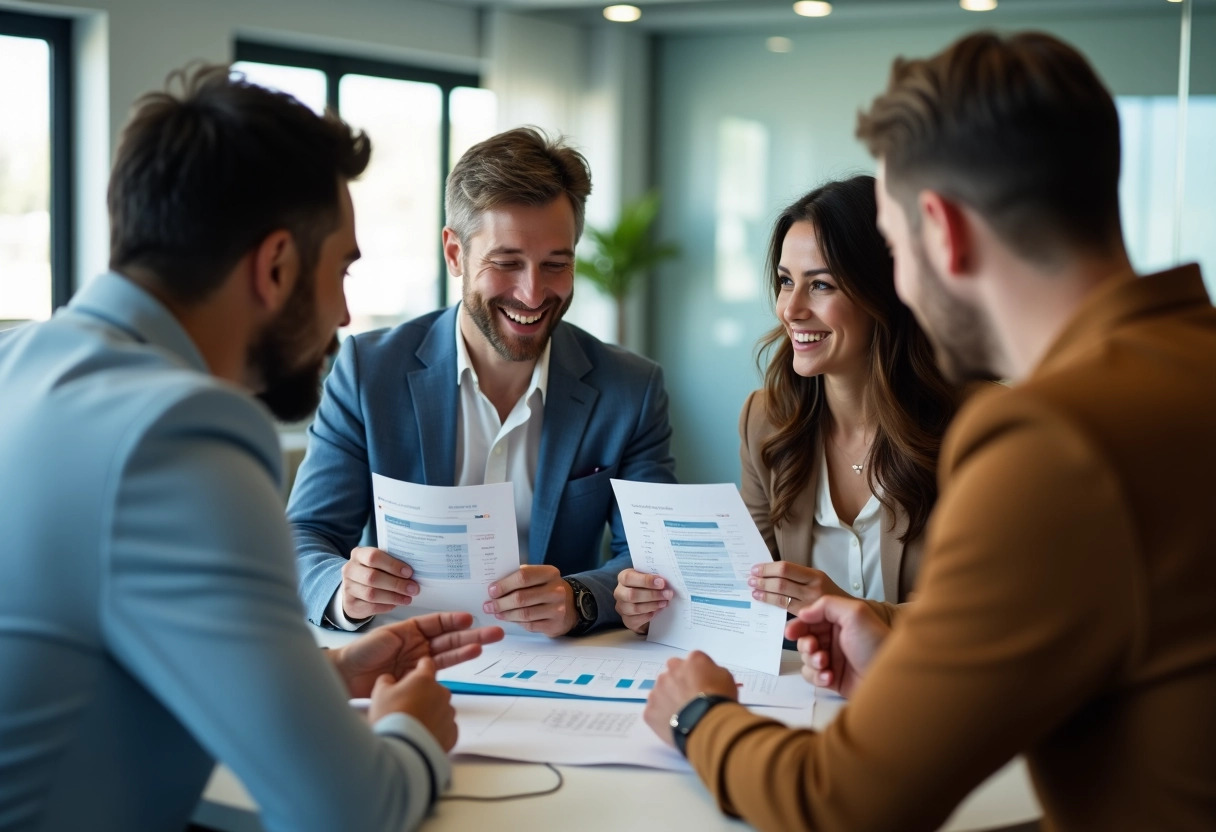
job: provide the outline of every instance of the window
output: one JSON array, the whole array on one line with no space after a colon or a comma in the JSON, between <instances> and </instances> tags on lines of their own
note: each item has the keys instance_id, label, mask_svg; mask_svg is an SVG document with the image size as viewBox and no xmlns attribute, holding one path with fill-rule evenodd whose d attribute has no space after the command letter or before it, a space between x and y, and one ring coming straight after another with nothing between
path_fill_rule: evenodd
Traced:
<instances>
[{"instance_id":1,"label":"window","mask_svg":"<svg viewBox=\"0 0 1216 832\"><path fill-rule=\"evenodd\" d=\"M69 152L70 122L70 20L0 11L0 77L21 81L0 85L0 112L21 115L0 119L0 328L26 321L47 319L55 308L66 303L71 296L71 161Z\"/></svg>"},{"instance_id":2,"label":"window","mask_svg":"<svg viewBox=\"0 0 1216 832\"><path fill-rule=\"evenodd\" d=\"M1199 261L1211 293L1216 294L1216 237L1210 232L1216 225L1216 158L1210 151L1216 131L1216 95L1191 95L1188 100L1185 182L1180 206L1177 193L1178 105L1177 96L1121 96L1116 98L1121 124L1123 158L1120 192L1125 237L1133 265L1145 272L1169 267L1178 262ZM1175 239L1181 246L1175 258Z\"/></svg>"},{"instance_id":3,"label":"window","mask_svg":"<svg viewBox=\"0 0 1216 832\"><path fill-rule=\"evenodd\" d=\"M458 299L460 285L451 286L442 257L440 235L443 224L443 188L449 168L470 145L493 134L496 121L495 98L491 91L478 88L477 76L242 42L237 42L234 70L243 72L251 81L290 93L319 112L326 106L338 111L347 122L369 134L374 149L368 171L351 186L362 258L352 267L346 288L352 318L351 333L396 324Z\"/></svg>"}]
</instances>

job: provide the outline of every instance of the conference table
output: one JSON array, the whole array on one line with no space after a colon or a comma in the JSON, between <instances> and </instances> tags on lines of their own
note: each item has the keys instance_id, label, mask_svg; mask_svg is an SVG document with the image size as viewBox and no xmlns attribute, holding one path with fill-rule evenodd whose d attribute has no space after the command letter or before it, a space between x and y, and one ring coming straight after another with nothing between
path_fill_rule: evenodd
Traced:
<instances>
[{"instance_id":1,"label":"conference table","mask_svg":"<svg viewBox=\"0 0 1216 832\"><path fill-rule=\"evenodd\" d=\"M496 802L441 800L421 828L425 832L454 832L458 830L493 829L502 831L577 828L582 832L689 828L704 832L750 829L746 823L723 816L695 773L616 765L583 766L559 765L563 783L556 793ZM954 831L1003 829L1033 821L1041 815L1022 759L1018 757L979 786L958 808L941 829ZM553 771L541 764L470 757L454 755L451 795L495 796L548 790L558 781ZM194 823L223 832L261 832L256 804L229 770L221 765L216 768L193 818ZM817 695L811 723L816 729L828 725L844 705L844 701L830 694ZM581 638L581 646L615 646L637 637L627 631L614 630ZM356 635L313 628L319 645L339 647ZM467 695L454 696L459 724L462 705L473 701Z\"/></svg>"}]
</instances>

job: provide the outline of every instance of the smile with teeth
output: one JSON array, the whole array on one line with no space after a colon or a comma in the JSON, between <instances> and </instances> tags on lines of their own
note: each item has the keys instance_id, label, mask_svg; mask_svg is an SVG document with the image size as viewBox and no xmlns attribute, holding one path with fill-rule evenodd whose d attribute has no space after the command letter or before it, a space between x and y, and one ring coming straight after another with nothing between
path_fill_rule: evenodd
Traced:
<instances>
[{"instance_id":1,"label":"smile with teeth","mask_svg":"<svg viewBox=\"0 0 1216 832\"><path fill-rule=\"evenodd\" d=\"M544 311L538 313L533 315L525 315L513 310L503 308L502 310L506 316L516 323L523 325L530 325L535 323L543 317Z\"/></svg>"},{"instance_id":2,"label":"smile with teeth","mask_svg":"<svg viewBox=\"0 0 1216 832\"><path fill-rule=\"evenodd\" d=\"M795 331L791 333L793 341L800 343L811 343L818 342L826 338L831 333L823 332L809 332Z\"/></svg>"}]
</instances>

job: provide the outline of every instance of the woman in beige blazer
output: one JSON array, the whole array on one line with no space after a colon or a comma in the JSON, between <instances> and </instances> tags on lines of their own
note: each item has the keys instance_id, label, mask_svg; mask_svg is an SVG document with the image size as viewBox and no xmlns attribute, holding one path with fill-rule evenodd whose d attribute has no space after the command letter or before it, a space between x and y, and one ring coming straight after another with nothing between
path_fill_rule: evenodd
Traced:
<instances>
[{"instance_id":1,"label":"woman in beige blazer","mask_svg":"<svg viewBox=\"0 0 1216 832\"><path fill-rule=\"evenodd\" d=\"M775 560L753 566L749 580L755 599L795 612L824 594L850 595L894 603L906 601L916 573L925 525L936 496L936 465L941 438L957 404L956 390L938 372L929 341L895 293L892 261L877 227L873 176L861 176L820 186L781 212L769 245L768 267L779 324L760 341L765 386L749 395L740 416L742 495ZM641 633L673 595L663 578L629 569L619 574L615 605L627 626Z\"/></svg>"}]
</instances>

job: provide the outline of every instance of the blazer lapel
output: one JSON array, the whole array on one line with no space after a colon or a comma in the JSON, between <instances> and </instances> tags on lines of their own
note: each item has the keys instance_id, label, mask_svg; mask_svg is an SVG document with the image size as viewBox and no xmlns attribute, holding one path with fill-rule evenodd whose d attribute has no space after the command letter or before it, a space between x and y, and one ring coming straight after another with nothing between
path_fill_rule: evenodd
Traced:
<instances>
[{"instance_id":1,"label":"blazer lapel","mask_svg":"<svg viewBox=\"0 0 1216 832\"><path fill-rule=\"evenodd\" d=\"M552 335L549 377L533 501L528 559L531 564L542 564L550 541L560 501L599 391L580 380L593 367L567 325L560 323Z\"/></svg>"},{"instance_id":2,"label":"blazer lapel","mask_svg":"<svg viewBox=\"0 0 1216 832\"><path fill-rule=\"evenodd\" d=\"M456 377L455 332L457 306L453 306L438 317L415 353L424 368L408 373L407 382L419 432L417 449L421 456L425 481L427 485L454 486L457 408L459 390Z\"/></svg>"}]
</instances>

